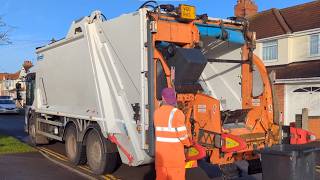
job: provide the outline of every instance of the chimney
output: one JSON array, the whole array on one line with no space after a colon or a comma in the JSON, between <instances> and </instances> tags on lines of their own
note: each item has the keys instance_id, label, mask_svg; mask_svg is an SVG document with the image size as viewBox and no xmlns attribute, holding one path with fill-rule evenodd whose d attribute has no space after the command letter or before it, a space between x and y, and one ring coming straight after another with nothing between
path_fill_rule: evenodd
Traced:
<instances>
[{"instance_id":1,"label":"chimney","mask_svg":"<svg viewBox=\"0 0 320 180\"><path fill-rule=\"evenodd\" d=\"M33 65L31 61L26 60L25 62L24 60L23 67L25 69L26 73L30 71L29 70Z\"/></svg>"},{"instance_id":2,"label":"chimney","mask_svg":"<svg viewBox=\"0 0 320 180\"><path fill-rule=\"evenodd\" d=\"M246 17L251 16L257 14L258 10L258 8L254 1L252 0L237 0L237 4L234 9L234 12L236 17Z\"/></svg>"}]
</instances>

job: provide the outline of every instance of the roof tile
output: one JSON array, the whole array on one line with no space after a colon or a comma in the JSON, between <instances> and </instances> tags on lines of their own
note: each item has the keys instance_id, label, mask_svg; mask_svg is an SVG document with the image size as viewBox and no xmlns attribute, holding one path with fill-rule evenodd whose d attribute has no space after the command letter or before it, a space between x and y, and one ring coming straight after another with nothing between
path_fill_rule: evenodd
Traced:
<instances>
[{"instance_id":1,"label":"roof tile","mask_svg":"<svg viewBox=\"0 0 320 180\"><path fill-rule=\"evenodd\" d=\"M320 28L320 0L303 4L282 9L278 10L273 9L261 12L253 16L249 17L250 25L250 30L257 32L257 39L260 39L290 33L286 27L286 26L293 32L303 31L311 29Z\"/></svg>"},{"instance_id":2,"label":"roof tile","mask_svg":"<svg viewBox=\"0 0 320 180\"><path fill-rule=\"evenodd\" d=\"M17 80L18 79L20 75L20 71L15 72L17 73L0 73L0 81L5 80Z\"/></svg>"},{"instance_id":3,"label":"roof tile","mask_svg":"<svg viewBox=\"0 0 320 180\"><path fill-rule=\"evenodd\" d=\"M309 78L320 77L320 59L318 60L307 61L301 62L297 62L285 65L277 66L269 66L268 69L269 72L273 70L276 72L276 79L286 79L305 78Z\"/></svg>"}]
</instances>

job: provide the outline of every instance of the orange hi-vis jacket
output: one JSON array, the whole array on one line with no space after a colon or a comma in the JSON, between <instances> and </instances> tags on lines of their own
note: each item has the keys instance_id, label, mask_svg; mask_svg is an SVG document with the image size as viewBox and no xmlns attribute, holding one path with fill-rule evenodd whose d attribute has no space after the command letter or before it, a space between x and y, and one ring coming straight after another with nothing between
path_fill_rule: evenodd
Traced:
<instances>
[{"instance_id":1,"label":"orange hi-vis jacket","mask_svg":"<svg viewBox=\"0 0 320 180\"><path fill-rule=\"evenodd\" d=\"M156 146L155 165L156 167L177 168L185 168L185 161L184 146L191 146L188 136L187 131L185 124L185 116L182 111L170 105L163 105L155 111L154 116L154 121L156 141Z\"/></svg>"}]
</instances>

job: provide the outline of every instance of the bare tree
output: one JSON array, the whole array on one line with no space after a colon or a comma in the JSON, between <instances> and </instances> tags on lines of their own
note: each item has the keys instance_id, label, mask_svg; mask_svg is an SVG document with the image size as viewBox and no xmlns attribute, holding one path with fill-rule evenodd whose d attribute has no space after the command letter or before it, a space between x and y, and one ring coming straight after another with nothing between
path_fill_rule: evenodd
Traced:
<instances>
[{"instance_id":1,"label":"bare tree","mask_svg":"<svg viewBox=\"0 0 320 180\"><path fill-rule=\"evenodd\" d=\"M9 38L9 33L11 29L10 28L3 20L0 16L0 45L7 45L12 43Z\"/></svg>"}]
</instances>

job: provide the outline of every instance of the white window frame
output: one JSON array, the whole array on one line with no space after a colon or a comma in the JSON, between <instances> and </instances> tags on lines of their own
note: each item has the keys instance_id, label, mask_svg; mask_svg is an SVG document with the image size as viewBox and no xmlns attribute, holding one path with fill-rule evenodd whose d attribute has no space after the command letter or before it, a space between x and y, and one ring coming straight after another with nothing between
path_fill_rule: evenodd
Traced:
<instances>
[{"instance_id":1,"label":"white window frame","mask_svg":"<svg viewBox=\"0 0 320 180\"><path fill-rule=\"evenodd\" d=\"M320 87L318 86L305 86L307 87L298 88L294 90L293 89L293 93L306 93L311 94L316 93L320 93Z\"/></svg>"},{"instance_id":2,"label":"white window frame","mask_svg":"<svg viewBox=\"0 0 320 180\"><path fill-rule=\"evenodd\" d=\"M318 56L320 55L320 34L313 34L309 36L309 54L311 57ZM312 41L312 37L317 37L318 39L318 52L317 53L313 53L311 52L312 48L311 50L312 46L312 43L311 45Z\"/></svg>"},{"instance_id":3,"label":"white window frame","mask_svg":"<svg viewBox=\"0 0 320 180\"><path fill-rule=\"evenodd\" d=\"M268 41L262 42L262 57L263 61L268 62L273 62L278 60L279 52L279 45L278 40L272 40ZM272 50L274 50L276 51L272 53ZM268 52L265 51L270 51ZM273 49L274 48L276 49Z\"/></svg>"}]
</instances>

